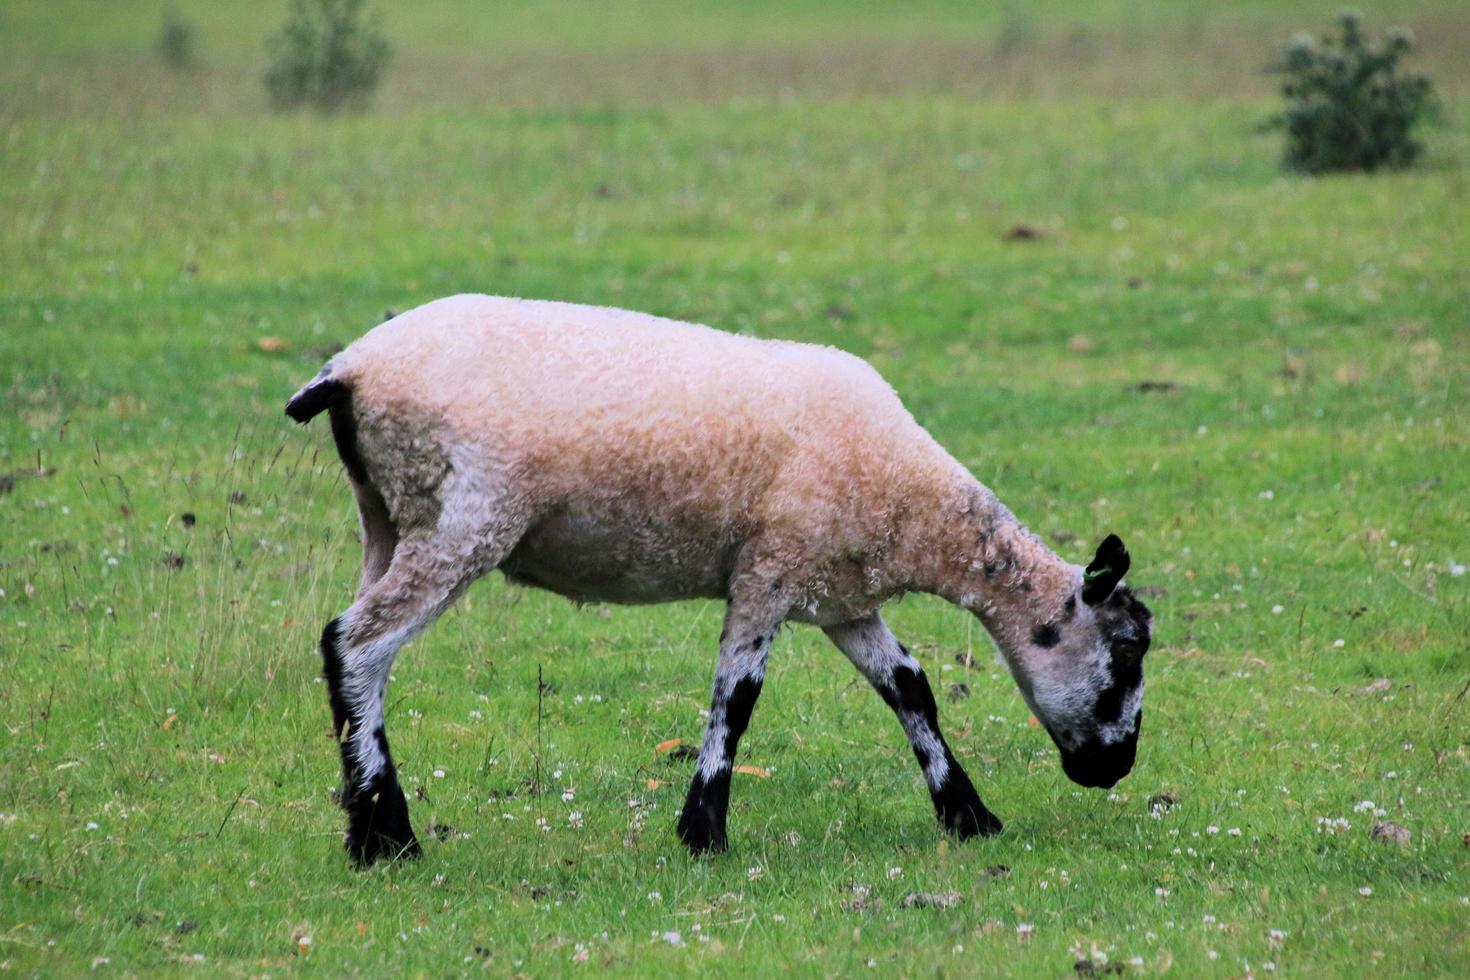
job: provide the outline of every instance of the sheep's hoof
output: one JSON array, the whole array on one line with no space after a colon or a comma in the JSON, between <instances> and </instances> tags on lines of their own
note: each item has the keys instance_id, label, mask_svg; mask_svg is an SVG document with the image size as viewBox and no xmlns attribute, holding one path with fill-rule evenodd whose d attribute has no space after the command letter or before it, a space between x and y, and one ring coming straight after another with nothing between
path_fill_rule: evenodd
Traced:
<instances>
[{"instance_id":1,"label":"sheep's hoof","mask_svg":"<svg viewBox=\"0 0 1470 980\"><path fill-rule=\"evenodd\" d=\"M421 854L421 848L409 821L406 799L396 782L386 785L380 783L346 802L349 822L345 843L349 854L358 867L366 868L381 858L392 860L415 858Z\"/></svg>"},{"instance_id":2,"label":"sheep's hoof","mask_svg":"<svg viewBox=\"0 0 1470 980\"><path fill-rule=\"evenodd\" d=\"M693 810L693 816L687 808L677 824L677 835L694 856L725 851L728 846L727 836L723 828L718 826L699 809Z\"/></svg>"},{"instance_id":3,"label":"sheep's hoof","mask_svg":"<svg viewBox=\"0 0 1470 980\"><path fill-rule=\"evenodd\" d=\"M978 836L993 836L1002 832L1003 824L983 803L967 778L962 780L952 778L934 796L935 809L939 820L946 830L963 840Z\"/></svg>"},{"instance_id":4,"label":"sheep's hoof","mask_svg":"<svg viewBox=\"0 0 1470 980\"><path fill-rule=\"evenodd\" d=\"M968 840L972 837L993 837L1006 828L998 816L982 807L979 814L972 810L964 810L955 817L945 817L943 828L961 840Z\"/></svg>"},{"instance_id":5,"label":"sheep's hoof","mask_svg":"<svg viewBox=\"0 0 1470 980\"><path fill-rule=\"evenodd\" d=\"M349 854L359 868L367 868L381 858L391 860L404 860L416 858L421 855L421 846L410 829L406 842L399 838L391 837L387 834L371 831L366 838L360 840L352 838L350 831L346 846Z\"/></svg>"}]
</instances>

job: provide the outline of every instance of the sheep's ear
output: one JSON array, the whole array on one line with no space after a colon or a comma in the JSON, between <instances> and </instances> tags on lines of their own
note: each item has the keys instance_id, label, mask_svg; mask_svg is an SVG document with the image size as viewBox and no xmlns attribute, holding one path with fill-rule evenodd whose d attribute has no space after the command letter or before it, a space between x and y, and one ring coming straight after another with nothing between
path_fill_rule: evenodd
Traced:
<instances>
[{"instance_id":1,"label":"sheep's ear","mask_svg":"<svg viewBox=\"0 0 1470 980\"><path fill-rule=\"evenodd\" d=\"M1081 593L1083 601L1089 605L1097 605L1107 599L1130 568L1130 557L1122 540L1114 534L1109 534L1098 547L1095 556L1084 572L1084 582Z\"/></svg>"}]
</instances>

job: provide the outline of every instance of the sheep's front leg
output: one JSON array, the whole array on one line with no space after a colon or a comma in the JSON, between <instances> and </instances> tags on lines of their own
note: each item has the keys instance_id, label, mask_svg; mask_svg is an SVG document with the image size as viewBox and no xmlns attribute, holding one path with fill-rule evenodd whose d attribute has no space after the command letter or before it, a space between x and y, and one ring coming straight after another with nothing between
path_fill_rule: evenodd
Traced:
<instances>
[{"instance_id":1,"label":"sheep's front leg","mask_svg":"<svg viewBox=\"0 0 1470 980\"><path fill-rule=\"evenodd\" d=\"M737 746L747 726L762 687L770 644L779 620L741 616L732 606L726 617L714 682L710 713L698 763L677 828L678 834L692 852L721 851L728 847L726 828L731 778Z\"/></svg>"},{"instance_id":2,"label":"sheep's front leg","mask_svg":"<svg viewBox=\"0 0 1470 980\"><path fill-rule=\"evenodd\" d=\"M1001 832L1002 824L983 804L973 785L947 745L939 729L935 698L922 668L887 627L877 613L866 618L824 629L828 636L869 681L897 715L923 771L939 821L948 830L962 839Z\"/></svg>"}]
</instances>

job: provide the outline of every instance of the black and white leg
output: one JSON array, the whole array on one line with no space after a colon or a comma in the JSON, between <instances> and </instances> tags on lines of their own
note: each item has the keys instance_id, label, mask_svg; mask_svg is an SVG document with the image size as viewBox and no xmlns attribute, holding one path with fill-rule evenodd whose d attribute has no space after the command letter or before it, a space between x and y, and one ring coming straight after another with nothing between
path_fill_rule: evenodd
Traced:
<instances>
[{"instance_id":1,"label":"black and white leg","mask_svg":"<svg viewBox=\"0 0 1470 980\"><path fill-rule=\"evenodd\" d=\"M470 566L455 559L442 542L421 538L408 538L400 542L385 573L365 589L350 608L325 626L321 647L335 730L341 752L343 775L341 802L349 817L345 845L355 861L364 866L381 857L410 857L419 854L420 846L410 824L407 805L389 749L384 722L384 702L389 673L399 648L423 631L474 577Z\"/></svg>"},{"instance_id":2,"label":"black and white leg","mask_svg":"<svg viewBox=\"0 0 1470 980\"><path fill-rule=\"evenodd\" d=\"M824 629L828 636L858 669L896 713L922 770L939 820L946 829L963 839L978 835L992 835L1002 831L1002 823L984 806L967 774L959 764L941 734L933 692L920 665L876 614L862 619Z\"/></svg>"},{"instance_id":3,"label":"black and white leg","mask_svg":"<svg viewBox=\"0 0 1470 980\"><path fill-rule=\"evenodd\" d=\"M737 612L732 606L726 617L714 681L710 713L697 765L677 828L681 840L696 854L708 851L722 851L727 847L727 814L735 754L761 690L771 641L780 620L767 617L748 617Z\"/></svg>"}]
</instances>

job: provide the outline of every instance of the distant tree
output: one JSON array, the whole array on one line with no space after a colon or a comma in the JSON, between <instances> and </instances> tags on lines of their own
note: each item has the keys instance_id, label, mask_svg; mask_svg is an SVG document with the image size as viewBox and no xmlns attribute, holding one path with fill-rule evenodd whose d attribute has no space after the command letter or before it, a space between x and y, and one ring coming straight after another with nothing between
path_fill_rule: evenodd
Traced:
<instances>
[{"instance_id":1,"label":"distant tree","mask_svg":"<svg viewBox=\"0 0 1470 980\"><path fill-rule=\"evenodd\" d=\"M1359 15L1347 11L1338 17L1339 37L1325 35L1319 42L1304 33L1293 40L1272 70L1284 76L1281 89L1288 106L1271 124L1287 133L1284 166L1314 174L1332 171L1372 171L1382 168L1405 168L1416 162L1423 148L1413 135L1414 128L1433 114L1438 105L1428 77L1399 70L1399 60L1413 48L1413 37L1407 29L1392 29L1381 42L1364 35Z\"/></svg>"},{"instance_id":2,"label":"distant tree","mask_svg":"<svg viewBox=\"0 0 1470 980\"><path fill-rule=\"evenodd\" d=\"M164 9L157 44L157 49L160 57L169 67L180 70L187 69L196 65L196 31L194 25L183 18L175 6L169 6Z\"/></svg>"},{"instance_id":3,"label":"distant tree","mask_svg":"<svg viewBox=\"0 0 1470 980\"><path fill-rule=\"evenodd\" d=\"M287 22L267 40L269 59L263 80L273 109L287 110L305 106L324 112L361 110L367 106L392 55L392 48L379 29L363 17L363 0L292 0Z\"/></svg>"}]
</instances>

